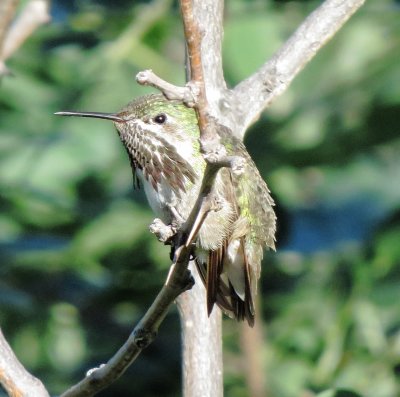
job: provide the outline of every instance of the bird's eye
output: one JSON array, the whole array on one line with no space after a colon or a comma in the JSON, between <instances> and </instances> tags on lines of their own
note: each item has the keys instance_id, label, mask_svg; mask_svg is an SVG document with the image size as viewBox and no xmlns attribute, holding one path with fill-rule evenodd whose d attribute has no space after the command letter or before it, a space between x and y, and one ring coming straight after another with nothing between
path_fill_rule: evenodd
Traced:
<instances>
[{"instance_id":1,"label":"bird's eye","mask_svg":"<svg viewBox=\"0 0 400 397\"><path fill-rule=\"evenodd\" d=\"M154 120L155 123L160 124L164 124L167 119L167 116L165 114L161 113L161 114L156 115L153 120Z\"/></svg>"}]
</instances>

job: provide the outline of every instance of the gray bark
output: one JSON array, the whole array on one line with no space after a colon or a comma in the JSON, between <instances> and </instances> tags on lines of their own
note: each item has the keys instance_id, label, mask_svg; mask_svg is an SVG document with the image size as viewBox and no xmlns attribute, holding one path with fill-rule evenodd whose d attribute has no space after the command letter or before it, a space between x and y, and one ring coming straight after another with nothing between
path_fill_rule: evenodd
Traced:
<instances>
[{"instance_id":1,"label":"gray bark","mask_svg":"<svg viewBox=\"0 0 400 397\"><path fill-rule=\"evenodd\" d=\"M208 318L206 307L206 291L192 262L190 267L195 280L195 284L191 291L188 291L180 295L177 302L181 318L182 338L182 368L183 396L188 397L218 397L223 395L222 337L221 330L221 311L215 306L211 315Z\"/></svg>"},{"instance_id":2,"label":"gray bark","mask_svg":"<svg viewBox=\"0 0 400 397\"><path fill-rule=\"evenodd\" d=\"M5 339L0 328L0 382L3 387L10 397L50 397L40 380L39 380L29 373L18 360L9 345Z\"/></svg>"}]
</instances>

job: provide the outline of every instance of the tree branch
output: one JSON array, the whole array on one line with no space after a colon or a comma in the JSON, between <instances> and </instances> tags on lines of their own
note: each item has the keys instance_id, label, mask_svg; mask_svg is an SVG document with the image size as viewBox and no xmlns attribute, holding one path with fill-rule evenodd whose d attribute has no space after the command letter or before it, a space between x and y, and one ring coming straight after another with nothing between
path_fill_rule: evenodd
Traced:
<instances>
[{"instance_id":1,"label":"tree branch","mask_svg":"<svg viewBox=\"0 0 400 397\"><path fill-rule=\"evenodd\" d=\"M3 55L3 51L5 39L7 35L8 30L12 20L13 20L19 0L3 0L0 4L0 79L4 75L8 73L8 70L5 64L5 60Z\"/></svg>"},{"instance_id":2,"label":"tree branch","mask_svg":"<svg viewBox=\"0 0 400 397\"><path fill-rule=\"evenodd\" d=\"M209 127L208 105L205 88L203 69L201 47L203 32L202 33L194 19L192 0L181 0L181 10L186 41L188 57L188 64L190 80L197 86L199 92L194 106L197 113L200 132L200 139L205 141L214 139L216 135Z\"/></svg>"},{"instance_id":3,"label":"tree branch","mask_svg":"<svg viewBox=\"0 0 400 397\"><path fill-rule=\"evenodd\" d=\"M220 126L220 99L225 86L222 68L222 54L221 50L223 13L223 0L181 0L181 8L188 54L186 67L190 70L188 86L195 86L198 91L195 106L198 117L200 132L200 142L207 165L204 174L201 191L191 214L189 220L200 216L206 202L212 200L212 187L218 171L226 159L224 149L220 144L217 130ZM222 326L221 311L216 306L208 318L206 307L206 293L199 276L195 270L194 275L196 282L194 289L190 294L182 294L177 300L179 313L181 318L183 357L182 365L183 379L183 393L185 397L207 396L219 397L223 396ZM195 226L192 230L198 231L199 227Z\"/></svg>"},{"instance_id":4,"label":"tree branch","mask_svg":"<svg viewBox=\"0 0 400 397\"><path fill-rule=\"evenodd\" d=\"M86 377L61 395L60 397L87 397L92 396L112 383L119 378L140 354L154 339L157 334L159 327L175 299L184 291L193 287L193 280L187 268L190 253L189 249L181 249L177 255L175 261L172 266L166 282L149 309L140 321L124 344L117 352L107 363L89 371Z\"/></svg>"},{"instance_id":5,"label":"tree branch","mask_svg":"<svg viewBox=\"0 0 400 397\"><path fill-rule=\"evenodd\" d=\"M12 20L15 14L16 10L19 0L3 0L0 4L0 48L2 48L5 37Z\"/></svg>"},{"instance_id":6,"label":"tree branch","mask_svg":"<svg viewBox=\"0 0 400 397\"><path fill-rule=\"evenodd\" d=\"M18 1L7 0L1 7L0 10L0 39L4 39L0 43L0 77L8 72L4 62L17 51L30 35L41 25L48 22L50 18L48 11L48 0L30 0L19 15L12 25L7 29L15 12ZM5 10L5 14L1 14Z\"/></svg>"},{"instance_id":7,"label":"tree branch","mask_svg":"<svg viewBox=\"0 0 400 397\"><path fill-rule=\"evenodd\" d=\"M5 339L0 328L0 383L10 397L49 397L48 393L41 382L36 378L26 371L22 364L18 360Z\"/></svg>"},{"instance_id":8,"label":"tree branch","mask_svg":"<svg viewBox=\"0 0 400 397\"><path fill-rule=\"evenodd\" d=\"M182 293L177 300L178 309L181 317L182 341L182 353L183 389L182 396L187 397L194 397L198 396L211 397L218 397L223 396L222 351L221 345L222 337L222 331L221 314L220 310L213 310L210 316L207 315L206 303L206 291L196 269L195 270L192 262L191 269L195 280L195 284L190 292Z\"/></svg>"},{"instance_id":9,"label":"tree branch","mask_svg":"<svg viewBox=\"0 0 400 397\"><path fill-rule=\"evenodd\" d=\"M184 87L180 87L172 84L164 80L158 76L151 70L145 70L138 73L136 77L137 82L142 85L152 86L162 92L165 97L170 100L179 100L185 103L189 107L194 107L196 103L199 93L197 88L195 85L191 85L190 82Z\"/></svg>"},{"instance_id":10,"label":"tree branch","mask_svg":"<svg viewBox=\"0 0 400 397\"><path fill-rule=\"evenodd\" d=\"M365 0L327 0L311 14L306 19L278 52L255 73L251 76L237 85L233 91L232 105L237 111L236 122L240 131L239 135L243 137L247 128L258 118L260 114L272 101L286 90L294 78L315 55L332 37L353 14L364 4Z\"/></svg>"}]
</instances>

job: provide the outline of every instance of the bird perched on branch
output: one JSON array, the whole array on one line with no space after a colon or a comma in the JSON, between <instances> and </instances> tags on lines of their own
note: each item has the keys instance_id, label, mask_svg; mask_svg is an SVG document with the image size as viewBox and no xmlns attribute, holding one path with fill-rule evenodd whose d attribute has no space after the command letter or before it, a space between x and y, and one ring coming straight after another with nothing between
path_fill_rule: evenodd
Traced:
<instances>
[{"instance_id":1,"label":"bird perched on branch","mask_svg":"<svg viewBox=\"0 0 400 397\"><path fill-rule=\"evenodd\" d=\"M243 143L222 129L219 133L220 141L229 156L240 156L244 161L244 170L239 176L229 168L219 169L213 188L213 193L218 202L218 210L208 212L195 240L193 252L197 268L207 290L207 308L209 315L215 303L228 315L239 320L246 320L251 327L254 323L254 298L256 293L264 247L274 248L274 239L276 227L276 218L273 208L274 203L267 186L249 155ZM178 220L184 222L192 209L199 193L206 164L200 149L200 133L195 111L179 101L168 101L160 93L136 98L118 113L74 112L60 112L56 114L69 116L94 117L113 121L120 138L126 149L130 160L136 186L142 185L150 205L154 212L167 225Z\"/></svg>"}]
</instances>

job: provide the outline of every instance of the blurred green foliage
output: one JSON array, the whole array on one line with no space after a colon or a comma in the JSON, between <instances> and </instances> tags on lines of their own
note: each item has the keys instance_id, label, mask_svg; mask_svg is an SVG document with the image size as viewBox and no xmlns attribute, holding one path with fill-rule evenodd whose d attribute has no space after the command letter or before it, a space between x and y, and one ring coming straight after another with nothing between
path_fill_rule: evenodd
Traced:
<instances>
[{"instance_id":1,"label":"blurred green foliage","mask_svg":"<svg viewBox=\"0 0 400 397\"><path fill-rule=\"evenodd\" d=\"M153 217L141 192L133 192L128 159L111 125L97 120L61 119L51 113L68 109L114 111L149 89L135 85L134 76L139 70L150 68L167 80L180 85L184 82L182 29L177 4L169 0L144 1L52 1L53 22L37 31L8 63L14 75L0 81L0 324L21 361L55 393L60 393L90 369L105 361L121 344L160 288L169 266L168 252L146 230ZM271 397L338 396L393 397L400 394L400 106L400 42L399 5L394 0L369 1L299 75L287 92L270 107L246 138L247 145L276 199L279 218L278 254L266 254L261 283L265 343L262 347ZM314 1L289 2L231 0L227 2L224 49L224 62L227 81L232 86L261 66L319 3ZM173 311L162 325L159 336L121 380L100 396L180 396L180 339L177 315ZM244 363L238 347L238 324L225 320L225 374L226 396L248 397L243 376Z\"/></svg>"}]
</instances>

